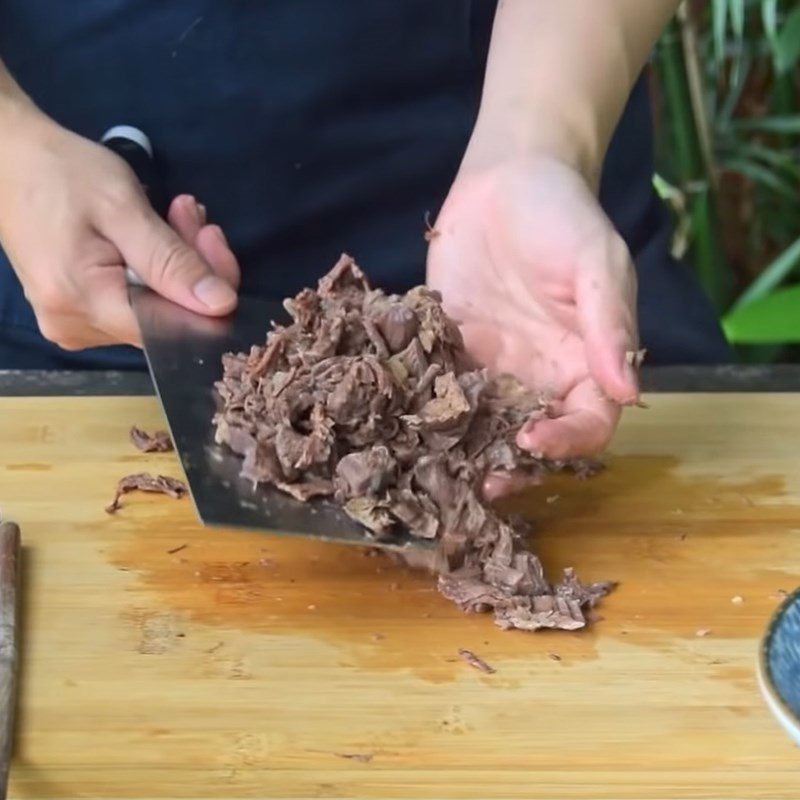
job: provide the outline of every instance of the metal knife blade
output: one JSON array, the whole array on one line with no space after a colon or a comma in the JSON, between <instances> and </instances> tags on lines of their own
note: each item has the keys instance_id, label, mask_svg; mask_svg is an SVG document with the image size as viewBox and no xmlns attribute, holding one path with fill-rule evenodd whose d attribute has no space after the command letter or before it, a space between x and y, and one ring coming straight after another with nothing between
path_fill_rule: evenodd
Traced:
<instances>
[{"instance_id":1,"label":"metal knife blade","mask_svg":"<svg viewBox=\"0 0 800 800\"><path fill-rule=\"evenodd\" d=\"M270 486L255 486L240 477L241 459L225 447L214 443L212 421L217 405L214 384L222 375L221 357L225 352L247 350L254 344L263 342L271 321L284 322L288 316L279 302L241 296L237 310L227 318L203 317L180 307L143 286L130 286L131 304L140 326L146 358L189 488L197 514L204 525L238 528L304 536L325 540L398 550L410 547L432 547L430 543L402 531L391 539L378 541L371 533L348 517L340 507L329 501L300 502Z\"/></svg>"}]
</instances>

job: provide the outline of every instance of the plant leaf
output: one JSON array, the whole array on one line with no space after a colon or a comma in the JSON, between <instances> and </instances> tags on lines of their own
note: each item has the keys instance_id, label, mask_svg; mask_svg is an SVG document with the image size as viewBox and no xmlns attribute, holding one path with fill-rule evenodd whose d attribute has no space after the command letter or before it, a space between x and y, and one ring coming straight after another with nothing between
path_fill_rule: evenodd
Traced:
<instances>
[{"instance_id":1,"label":"plant leaf","mask_svg":"<svg viewBox=\"0 0 800 800\"><path fill-rule=\"evenodd\" d=\"M722 64L725 54L725 36L727 27L728 9L728 0L712 0L712 19L715 59L718 66Z\"/></svg>"},{"instance_id":2,"label":"plant leaf","mask_svg":"<svg viewBox=\"0 0 800 800\"><path fill-rule=\"evenodd\" d=\"M743 72L745 11L744 0L728 0L728 4L729 14L731 18L731 26L734 34L736 47L735 48L731 74L731 82L735 85L741 81L741 76Z\"/></svg>"},{"instance_id":3,"label":"plant leaf","mask_svg":"<svg viewBox=\"0 0 800 800\"><path fill-rule=\"evenodd\" d=\"M721 168L739 173L783 196L790 201L794 201L798 194L796 187L784 177L758 162L741 157L733 157L719 163Z\"/></svg>"},{"instance_id":4,"label":"plant leaf","mask_svg":"<svg viewBox=\"0 0 800 800\"><path fill-rule=\"evenodd\" d=\"M731 311L737 311L764 298L789 276L792 271L800 264L800 237L772 261L750 285L737 300L732 307ZM800 317L800 306L796 310L799 319Z\"/></svg>"},{"instance_id":5,"label":"plant leaf","mask_svg":"<svg viewBox=\"0 0 800 800\"><path fill-rule=\"evenodd\" d=\"M778 31L777 16L778 0L762 0L761 5L763 26L767 36L771 43L775 40Z\"/></svg>"},{"instance_id":6,"label":"plant leaf","mask_svg":"<svg viewBox=\"0 0 800 800\"><path fill-rule=\"evenodd\" d=\"M685 210L686 204L686 197L685 193L675 186L667 181L664 177L655 172L652 179L653 186L659 198L670 205L676 212L681 212Z\"/></svg>"},{"instance_id":7,"label":"plant leaf","mask_svg":"<svg viewBox=\"0 0 800 800\"><path fill-rule=\"evenodd\" d=\"M743 40L745 23L745 4L744 0L729 0L728 4L732 27L734 34L739 41Z\"/></svg>"},{"instance_id":8,"label":"plant leaf","mask_svg":"<svg viewBox=\"0 0 800 800\"><path fill-rule=\"evenodd\" d=\"M732 73L727 93L718 114L717 127L723 129L729 125L744 90L751 67L751 60L748 54L742 50L737 60L737 67Z\"/></svg>"},{"instance_id":9,"label":"plant leaf","mask_svg":"<svg viewBox=\"0 0 800 800\"><path fill-rule=\"evenodd\" d=\"M745 156L751 159L760 161L776 170L783 172L789 178L800 183L800 164L796 163L796 157L793 153L774 148L768 147L757 142L735 142L730 145L720 146L720 159ZM795 199L800 200L800 185Z\"/></svg>"},{"instance_id":10,"label":"plant leaf","mask_svg":"<svg viewBox=\"0 0 800 800\"><path fill-rule=\"evenodd\" d=\"M773 43L775 65L776 71L780 74L786 74L795 66L800 58L800 5L787 16L778 34Z\"/></svg>"},{"instance_id":11,"label":"plant leaf","mask_svg":"<svg viewBox=\"0 0 800 800\"><path fill-rule=\"evenodd\" d=\"M786 344L800 343L800 286L794 286L776 292L729 313L722 319L722 326L729 341L734 344Z\"/></svg>"},{"instance_id":12,"label":"plant leaf","mask_svg":"<svg viewBox=\"0 0 800 800\"><path fill-rule=\"evenodd\" d=\"M780 134L800 134L800 113L788 115L735 120L732 124L732 127L740 131L753 131L766 132Z\"/></svg>"}]
</instances>

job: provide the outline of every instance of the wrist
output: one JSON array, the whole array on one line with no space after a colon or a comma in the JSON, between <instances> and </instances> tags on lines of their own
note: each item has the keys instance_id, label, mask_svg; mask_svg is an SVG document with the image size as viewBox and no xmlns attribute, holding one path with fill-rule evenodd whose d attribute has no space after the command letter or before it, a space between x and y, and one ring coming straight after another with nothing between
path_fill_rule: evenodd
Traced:
<instances>
[{"instance_id":1,"label":"wrist","mask_svg":"<svg viewBox=\"0 0 800 800\"><path fill-rule=\"evenodd\" d=\"M515 110L504 111L482 108L471 137L461 167L461 173L482 171L498 164L514 160L528 160L534 158L546 158L566 164L581 174L590 186L597 187L603 160L603 148L597 126L587 114L583 119L578 115L558 117L548 112L526 113Z\"/></svg>"},{"instance_id":2,"label":"wrist","mask_svg":"<svg viewBox=\"0 0 800 800\"><path fill-rule=\"evenodd\" d=\"M6 167L12 167L19 160L20 154L30 142L46 142L58 126L48 117L20 90L9 92L0 89L0 172L7 172Z\"/></svg>"},{"instance_id":3,"label":"wrist","mask_svg":"<svg viewBox=\"0 0 800 800\"><path fill-rule=\"evenodd\" d=\"M21 182L32 173L29 155L36 150L36 142L46 141L47 129L58 127L47 117L24 95L20 98L10 97L0 91L0 240L5 241L7 217L14 205L19 202Z\"/></svg>"}]
</instances>

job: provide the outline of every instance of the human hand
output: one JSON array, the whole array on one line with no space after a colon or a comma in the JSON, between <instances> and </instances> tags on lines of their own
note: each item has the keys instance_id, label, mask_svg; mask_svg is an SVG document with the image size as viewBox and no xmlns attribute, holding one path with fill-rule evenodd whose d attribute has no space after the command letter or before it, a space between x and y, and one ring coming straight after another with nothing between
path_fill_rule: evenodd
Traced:
<instances>
[{"instance_id":1,"label":"human hand","mask_svg":"<svg viewBox=\"0 0 800 800\"><path fill-rule=\"evenodd\" d=\"M189 196L177 196L170 207L169 224L155 214L129 165L106 148L67 131L31 107L7 135L0 158L0 241L33 307L42 335L65 349L76 350L99 345L126 343L140 346L140 334L128 300L125 268L128 264L145 284L169 299L197 313L214 316L226 314L235 307L240 268L219 227L206 224L204 209Z\"/></svg>"},{"instance_id":2,"label":"human hand","mask_svg":"<svg viewBox=\"0 0 800 800\"><path fill-rule=\"evenodd\" d=\"M626 245L613 228L583 176L573 167L550 156L532 156L462 173L455 182L435 224L428 256L428 284L442 292L445 308L460 324L468 350L495 373L510 373L541 394L548 401L552 416L527 422L516 439L519 447L552 460L597 455L609 442L620 416L620 406L638 401L637 375L628 355L638 347L635 307L635 275ZM493 497L516 487L513 477L487 483L486 492Z\"/></svg>"}]
</instances>

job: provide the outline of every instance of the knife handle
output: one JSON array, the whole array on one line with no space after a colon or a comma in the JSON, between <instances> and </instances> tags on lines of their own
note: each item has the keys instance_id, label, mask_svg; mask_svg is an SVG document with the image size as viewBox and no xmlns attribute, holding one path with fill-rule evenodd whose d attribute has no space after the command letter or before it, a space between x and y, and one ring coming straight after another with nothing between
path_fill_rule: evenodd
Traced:
<instances>
[{"instance_id":1,"label":"knife handle","mask_svg":"<svg viewBox=\"0 0 800 800\"><path fill-rule=\"evenodd\" d=\"M167 211L166 195L158 170L151 141L147 135L139 129L128 125L117 125L106 131L101 138L101 143L122 158L133 170L152 206L163 219L166 215ZM145 285L130 267L126 267L126 277L130 285Z\"/></svg>"},{"instance_id":2,"label":"knife handle","mask_svg":"<svg viewBox=\"0 0 800 800\"><path fill-rule=\"evenodd\" d=\"M16 693L18 654L18 615L19 593L20 530L17 525L8 522L4 523L0 522L0 800L4 800L7 795L7 787L12 747Z\"/></svg>"}]
</instances>

